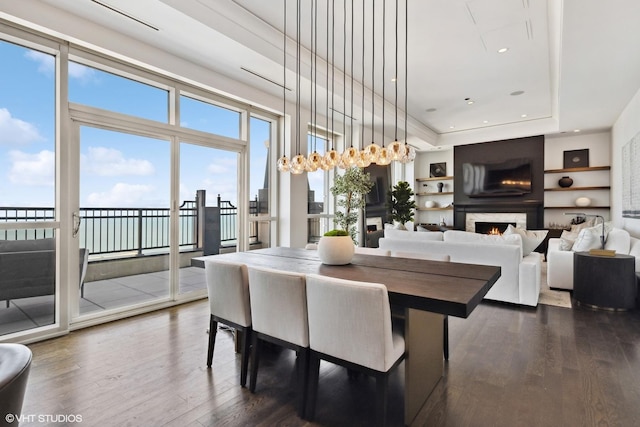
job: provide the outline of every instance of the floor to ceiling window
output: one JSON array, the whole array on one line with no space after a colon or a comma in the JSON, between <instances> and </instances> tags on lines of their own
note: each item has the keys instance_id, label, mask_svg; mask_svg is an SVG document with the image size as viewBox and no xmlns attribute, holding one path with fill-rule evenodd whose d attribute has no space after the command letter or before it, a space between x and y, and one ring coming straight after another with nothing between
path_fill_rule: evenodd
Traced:
<instances>
[{"instance_id":1,"label":"floor to ceiling window","mask_svg":"<svg viewBox=\"0 0 640 427\"><path fill-rule=\"evenodd\" d=\"M45 49L33 49L33 36L24 37L31 39L23 46L0 40L0 172L0 262L4 276L12 257L2 254L11 242L35 240L47 246L45 259L40 260L48 288L35 295L2 292L5 285L0 284L0 338L44 325L59 324L62 331L158 307L205 296L204 270L191 266L191 259L206 253L271 246L276 232L275 190L270 147L275 140L277 117L260 109L94 53L60 44L43 36ZM206 223L208 208L217 208L217 234L213 240ZM65 221L60 221L59 200L63 207ZM63 131L55 132L59 122Z\"/></svg>"},{"instance_id":2,"label":"floor to ceiling window","mask_svg":"<svg viewBox=\"0 0 640 427\"><path fill-rule=\"evenodd\" d=\"M0 140L0 335L6 335L54 324L56 320L56 238L59 224L56 220L56 199L55 158L56 154L55 119L56 56L52 53L0 40Z\"/></svg>"}]
</instances>

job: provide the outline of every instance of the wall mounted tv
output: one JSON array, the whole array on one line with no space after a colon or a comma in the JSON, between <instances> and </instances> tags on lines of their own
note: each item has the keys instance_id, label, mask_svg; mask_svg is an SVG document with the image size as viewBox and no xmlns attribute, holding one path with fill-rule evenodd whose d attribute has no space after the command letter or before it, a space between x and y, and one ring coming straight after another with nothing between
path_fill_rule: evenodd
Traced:
<instances>
[{"instance_id":1,"label":"wall mounted tv","mask_svg":"<svg viewBox=\"0 0 640 427\"><path fill-rule=\"evenodd\" d=\"M463 190L464 194L470 197L483 197L520 196L527 193L531 193L531 161L528 159L514 159L497 163L484 162L480 163L464 163L462 168L463 176Z\"/></svg>"}]
</instances>

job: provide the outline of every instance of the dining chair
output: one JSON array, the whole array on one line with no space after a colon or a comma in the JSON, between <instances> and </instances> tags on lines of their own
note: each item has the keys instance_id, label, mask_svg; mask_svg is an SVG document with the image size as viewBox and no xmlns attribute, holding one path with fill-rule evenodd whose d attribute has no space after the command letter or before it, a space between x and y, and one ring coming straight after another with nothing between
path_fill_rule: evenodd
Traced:
<instances>
[{"instance_id":1,"label":"dining chair","mask_svg":"<svg viewBox=\"0 0 640 427\"><path fill-rule=\"evenodd\" d=\"M211 368L218 322L222 323L236 330L236 339L240 338L241 367L240 384L243 388L246 382L250 352L250 343L252 327L248 277L248 273L246 265L240 263L218 260L214 258L205 261L205 272L211 316L210 321L207 361L207 367Z\"/></svg>"},{"instance_id":2,"label":"dining chair","mask_svg":"<svg viewBox=\"0 0 640 427\"><path fill-rule=\"evenodd\" d=\"M298 410L300 416L304 418L308 386L307 387L309 359L309 337L305 275L259 267L251 267L248 269L251 300L251 310L253 326L252 345L252 360L250 376L250 391L255 392L261 352L262 342L266 341L293 350L297 353L296 363L299 401Z\"/></svg>"},{"instance_id":3,"label":"dining chair","mask_svg":"<svg viewBox=\"0 0 640 427\"><path fill-rule=\"evenodd\" d=\"M307 302L309 322L310 359L309 400L307 407L307 419L313 421L318 390L320 359L343 366L348 369L376 377L376 420L381 426L386 423L388 376L390 371L401 363L405 354L405 342L401 334L393 331L387 288L382 284L340 279L317 275L307 275Z\"/></svg>"},{"instance_id":4,"label":"dining chair","mask_svg":"<svg viewBox=\"0 0 640 427\"><path fill-rule=\"evenodd\" d=\"M450 256L446 254L423 253L419 252L397 251L391 251L391 256L397 257L414 259L435 261L450 262ZM449 360L449 348L448 325L448 317L446 314L443 319L443 353L445 360Z\"/></svg>"},{"instance_id":5,"label":"dining chair","mask_svg":"<svg viewBox=\"0 0 640 427\"><path fill-rule=\"evenodd\" d=\"M378 248L360 247L356 246L355 249L355 253L358 254L374 255L379 256L389 256L391 251Z\"/></svg>"}]
</instances>

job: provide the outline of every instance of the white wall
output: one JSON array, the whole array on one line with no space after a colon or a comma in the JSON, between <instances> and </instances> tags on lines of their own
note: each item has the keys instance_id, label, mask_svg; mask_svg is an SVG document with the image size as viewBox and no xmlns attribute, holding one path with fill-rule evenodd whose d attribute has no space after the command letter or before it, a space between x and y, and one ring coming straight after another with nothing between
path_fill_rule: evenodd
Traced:
<instances>
[{"instance_id":1,"label":"white wall","mask_svg":"<svg viewBox=\"0 0 640 427\"><path fill-rule=\"evenodd\" d=\"M640 132L640 91L638 91L623 111L615 123L612 130L612 215L615 225L627 229L630 233L636 237L640 237L640 219L622 218L622 160L621 155L623 146L629 142L634 136Z\"/></svg>"}]
</instances>

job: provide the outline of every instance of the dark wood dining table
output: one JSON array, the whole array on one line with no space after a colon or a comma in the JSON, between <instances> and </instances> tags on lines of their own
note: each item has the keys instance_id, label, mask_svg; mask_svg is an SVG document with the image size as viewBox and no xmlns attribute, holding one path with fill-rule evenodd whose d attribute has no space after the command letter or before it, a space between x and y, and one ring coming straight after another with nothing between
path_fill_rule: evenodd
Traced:
<instances>
[{"instance_id":1,"label":"dark wood dining table","mask_svg":"<svg viewBox=\"0 0 640 427\"><path fill-rule=\"evenodd\" d=\"M272 248L199 257L192 259L192 265L203 267L205 260L211 257L218 257L231 261L240 262L250 266L267 267L280 270L308 274L316 274L345 279L381 283L387 287L390 303L405 308L405 342L407 354L405 361L405 424L410 425L443 375L444 368L443 347L443 316L468 317L500 276L500 267L480 265L421 260L363 254L355 254L349 265L324 265L319 259L316 251L295 248L277 247Z\"/></svg>"}]
</instances>

